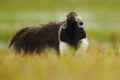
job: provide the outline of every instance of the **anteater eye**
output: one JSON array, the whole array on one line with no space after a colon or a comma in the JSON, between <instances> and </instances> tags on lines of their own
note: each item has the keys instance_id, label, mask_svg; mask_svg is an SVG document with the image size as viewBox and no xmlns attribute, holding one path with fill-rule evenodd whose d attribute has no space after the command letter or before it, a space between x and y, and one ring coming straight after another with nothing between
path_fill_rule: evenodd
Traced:
<instances>
[{"instance_id":1,"label":"anteater eye","mask_svg":"<svg viewBox=\"0 0 120 80\"><path fill-rule=\"evenodd\" d=\"M83 22L78 23L81 25L83 25Z\"/></svg>"}]
</instances>

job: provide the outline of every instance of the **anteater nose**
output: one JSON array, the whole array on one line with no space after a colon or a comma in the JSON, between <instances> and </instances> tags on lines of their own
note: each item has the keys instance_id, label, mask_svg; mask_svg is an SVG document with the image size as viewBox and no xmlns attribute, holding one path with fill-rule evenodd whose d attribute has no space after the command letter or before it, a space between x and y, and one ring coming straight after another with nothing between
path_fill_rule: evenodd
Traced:
<instances>
[{"instance_id":1,"label":"anteater nose","mask_svg":"<svg viewBox=\"0 0 120 80\"><path fill-rule=\"evenodd\" d=\"M81 25L83 25L83 22L78 23Z\"/></svg>"}]
</instances>

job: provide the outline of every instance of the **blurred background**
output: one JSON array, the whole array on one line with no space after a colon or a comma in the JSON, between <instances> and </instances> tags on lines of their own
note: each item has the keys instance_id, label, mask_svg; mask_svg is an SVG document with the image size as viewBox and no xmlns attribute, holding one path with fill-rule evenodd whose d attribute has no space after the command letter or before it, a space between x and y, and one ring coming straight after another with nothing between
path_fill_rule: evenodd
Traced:
<instances>
[{"instance_id":1,"label":"blurred background","mask_svg":"<svg viewBox=\"0 0 120 80\"><path fill-rule=\"evenodd\" d=\"M0 0L0 80L120 80L120 0ZM79 13L82 18L84 22L84 27L87 34L88 40L89 38L89 48L87 52L87 54L78 56L69 55L72 51L72 49L65 53L70 53L60 58L59 58L54 55L50 55L55 52L48 50L50 49L46 50L46 53L51 54L47 56L46 54L39 56L40 55L25 56L25 57L15 54L14 53L13 49L8 49L8 45L11 39L15 34L18 31L24 27L29 26L34 26L42 23L46 23L52 21L63 21L66 19L66 15L71 11L75 11Z\"/></svg>"},{"instance_id":2,"label":"blurred background","mask_svg":"<svg viewBox=\"0 0 120 80\"><path fill-rule=\"evenodd\" d=\"M37 25L42 23L46 23L50 21L64 21L66 18L66 14L67 14L71 11L75 11L79 13L83 19L85 28L89 39L90 39L92 45L92 42L100 42L100 46L101 45L106 47L107 44L114 46L114 45L119 44L120 38L119 40L120 34L120 0L0 0L0 50L3 50L7 49L8 44L13 35L19 30L24 27L29 26Z\"/></svg>"}]
</instances>

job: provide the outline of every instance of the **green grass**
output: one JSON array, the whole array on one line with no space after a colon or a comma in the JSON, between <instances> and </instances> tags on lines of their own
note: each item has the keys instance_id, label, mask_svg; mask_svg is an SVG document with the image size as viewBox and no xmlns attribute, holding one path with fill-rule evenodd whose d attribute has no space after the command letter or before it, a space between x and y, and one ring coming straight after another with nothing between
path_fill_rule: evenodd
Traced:
<instances>
[{"instance_id":1,"label":"green grass","mask_svg":"<svg viewBox=\"0 0 120 80\"><path fill-rule=\"evenodd\" d=\"M1 0L0 3L1 7L0 8L2 11L11 11L9 12L13 11L11 12L18 11L27 11L25 10L29 11L33 10L37 11L35 10L40 11L54 11L58 10L56 11L63 10L73 10L77 9L92 10L107 10L112 11L110 10L119 11L119 3L120 1L118 0L106 0L108 1L100 0L64 0L66 1L60 0L33 0L35 1L31 0L11 0L13 1L9 0Z\"/></svg>"}]
</instances>

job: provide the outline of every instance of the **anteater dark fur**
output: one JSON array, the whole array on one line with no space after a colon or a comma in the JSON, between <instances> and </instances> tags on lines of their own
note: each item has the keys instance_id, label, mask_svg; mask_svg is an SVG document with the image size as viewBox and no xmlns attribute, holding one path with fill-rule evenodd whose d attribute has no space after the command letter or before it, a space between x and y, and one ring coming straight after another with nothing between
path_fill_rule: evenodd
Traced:
<instances>
[{"instance_id":1,"label":"anteater dark fur","mask_svg":"<svg viewBox=\"0 0 120 80\"><path fill-rule=\"evenodd\" d=\"M57 51L58 55L60 53L59 50L59 46L60 38L59 40L60 36L59 38L60 30L60 28L63 23L61 22L57 23L59 22L50 22L50 23L42 25L41 25L34 27L29 27L21 29L20 31L16 33L14 37L12 39L9 46L10 48L13 44L13 46L16 51L16 52L20 53L22 50L26 53L32 53L34 52L39 53L47 47L53 48Z\"/></svg>"}]
</instances>

